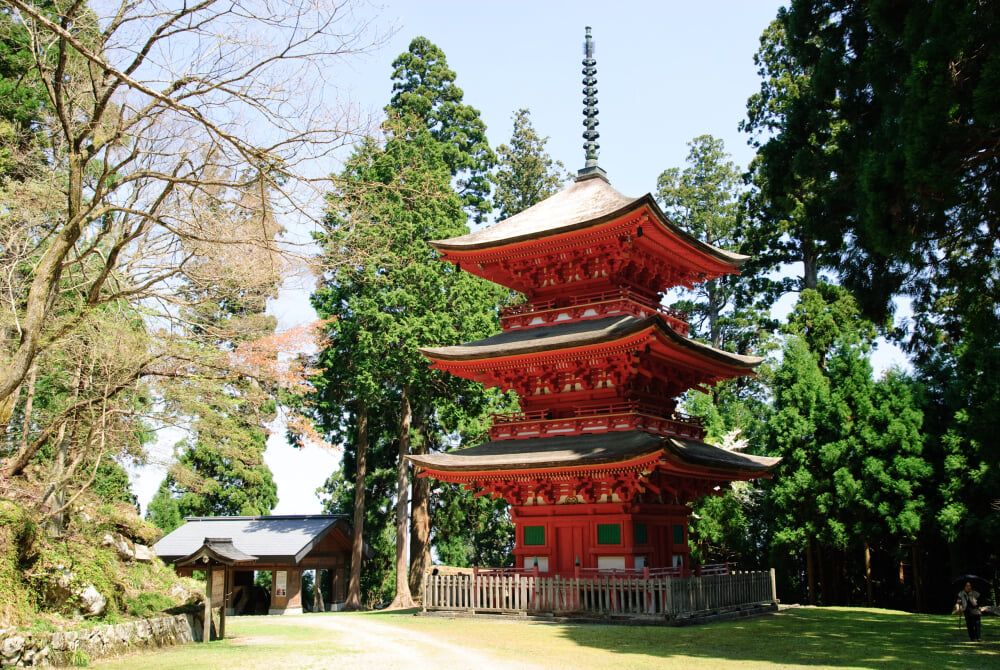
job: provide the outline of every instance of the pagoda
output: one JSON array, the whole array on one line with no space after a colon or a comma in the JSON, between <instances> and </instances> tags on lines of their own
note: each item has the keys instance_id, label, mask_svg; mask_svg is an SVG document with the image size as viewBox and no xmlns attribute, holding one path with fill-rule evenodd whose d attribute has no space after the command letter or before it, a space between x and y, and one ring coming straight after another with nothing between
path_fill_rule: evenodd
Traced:
<instances>
[{"instance_id":1,"label":"pagoda","mask_svg":"<svg viewBox=\"0 0 1000 670\"><path fill-rule=\"evenodd\" d=\"M581 569L690 569L687 532L692 500L726 487L731 482L765 476L778 459L744 455L705 443L702 422L677 412L677 398L690 388L707 390L718 381L751 374L762 359L729 353L690 339L685 315L660 306L666 291L735 273L747 257L710 246L669 222L650 194L630 199L612 188L597 161L596 70L590 30L586 32L584 71L586 163L571 186L510 218L466 235L431 243L445 262L526 295L526 302L503 310L500 334L465 345L421 349L437 369L519 394L521 412L495 416L488 443L457 451L409 457L421 476L429 476L506 500L516 529L515 567L565 575Z\"/></svg>"}]
</instances>

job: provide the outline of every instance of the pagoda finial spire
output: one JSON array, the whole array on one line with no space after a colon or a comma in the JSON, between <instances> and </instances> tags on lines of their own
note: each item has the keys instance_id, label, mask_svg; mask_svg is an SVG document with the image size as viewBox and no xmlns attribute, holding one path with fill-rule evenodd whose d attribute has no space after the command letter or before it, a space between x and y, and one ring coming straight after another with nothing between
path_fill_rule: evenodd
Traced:
<instances>
[{"instance_id":1,"label":"pagoda finial spire","mask_svg":"<svg viewBox=\"0 0 1000 670\"><path fill-rule=\"evenodd\" d=\"M583 134L585 141L583 145L586 160L584 168L578 171L577 181L596 176L607 181L606 173L598 164L598 151L600 146L597 140L600 136L596 128L599 124L598 119L596 77L597 70L594 55L594 44L591 32L591 27L587 25L583 49L584 57L582 61L583 69L584 119L583 124L586 129Z\"/></svg>"}]
</instances>

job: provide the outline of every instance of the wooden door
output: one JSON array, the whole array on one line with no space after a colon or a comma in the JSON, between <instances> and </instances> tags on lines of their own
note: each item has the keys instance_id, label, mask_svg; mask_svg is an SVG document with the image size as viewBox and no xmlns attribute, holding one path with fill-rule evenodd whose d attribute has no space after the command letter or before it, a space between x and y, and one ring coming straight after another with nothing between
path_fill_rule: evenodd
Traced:
<instances>
[{"instance_id":1,"label":"wooden door","mask_svg":"<svg viewBox=\"0 0 1000 670\"><path fill-rule=\"evenodd\" d=\"M558 574L569 575L574 572L576 561L579 557L582 567L584 559L583 554L582 529L578 526L556 526L555 546L556 564L555 569Z\"/></svg>"}]
</instances>

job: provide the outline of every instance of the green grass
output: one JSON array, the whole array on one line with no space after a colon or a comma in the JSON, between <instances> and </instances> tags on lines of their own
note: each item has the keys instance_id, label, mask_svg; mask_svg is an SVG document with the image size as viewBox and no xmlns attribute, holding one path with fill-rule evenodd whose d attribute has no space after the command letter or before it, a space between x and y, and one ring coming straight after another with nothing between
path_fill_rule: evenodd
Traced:
<instances>
[{"instance_id":1,"label":"green grass","mask_svg":"<svg viewBox=\"0 0 1000 670\"><path fill-rule=\"evenodd\" d=\"M683 628L615 625L555 624L533 622L419 617L385 613L305 615L301 617L243 617L227 621L227 640L206 645L189 645L142 656L141 668L216 669L367 667L363 653L351 649L350 639L323 626L323 617L364 618L370 623L404 630L408 633L458 645L501 660L544 668L580 668L674 670L694 668L786 669L797 668L956 670L1000 668L1000 620L988 618L984 621L985 644L970 644L954 617L915 614L864 608L802 608L750 619ZM106 670L140 667L136 657L95 665Z\"/></svg>"}]
</instances>

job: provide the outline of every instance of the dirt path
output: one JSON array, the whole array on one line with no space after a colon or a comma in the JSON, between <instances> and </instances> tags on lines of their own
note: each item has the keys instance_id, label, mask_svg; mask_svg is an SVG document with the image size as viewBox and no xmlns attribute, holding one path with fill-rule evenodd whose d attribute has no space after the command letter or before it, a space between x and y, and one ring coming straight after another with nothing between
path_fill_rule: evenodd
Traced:
<instances>
[{"instance_id":1,"label":"dirt path","mask_svg":"<svg viewBox=\"0 0 1000 670\"><path fill-rule=\"evenodd\" d=\"M383 619L361 616L311 616L301 618L295 617L294 625L321 628L337 635L337 646L348 649L352 654L337 657L335 668L386 670L539 670L540 666L502 659L419 632L394 626ZM245 643L253 644L251 637Z\"/></svg>"}]
</instances>

